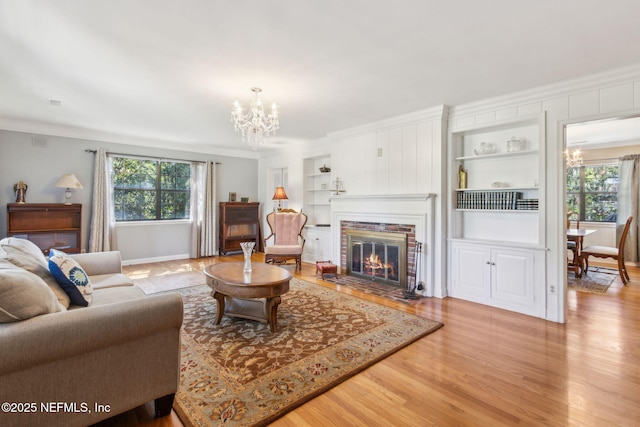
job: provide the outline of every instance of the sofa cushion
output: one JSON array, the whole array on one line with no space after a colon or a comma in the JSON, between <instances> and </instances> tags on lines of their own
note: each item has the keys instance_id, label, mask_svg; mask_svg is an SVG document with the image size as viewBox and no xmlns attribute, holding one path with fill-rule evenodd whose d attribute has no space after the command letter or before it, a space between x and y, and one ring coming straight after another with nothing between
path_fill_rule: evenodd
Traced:
<instances>
[{"instance_id":1,"label":"sofa cushion","mask_svg":"<svg viewBox=\"0 0 640 427\"><path fill-rule=\"evenodd\" d=\"M9 262L0 262L0 323L8 323L28 319L38 315L58 312L67 310L60 304L52 291L42 279L36 275L16 266L8 267Z\"/></svg>"},{"instance_id":2,"label":"sofa cushion","mask_svg":"<svg viewBox=\"0 0 640 427\"><path fill-rule=\"evenodd\" d=\"M47 263L43 264L33 257L17 251L10 252L5 252L0 256L14 265L34 274L40 277L50 288L56 296L59 302L66 308L68 308L70 304L70 299L68 295L58 283L49 270ZM0 249L5 250L5 247L0 247Z\"/></svg>"},{"instance_id":3,"label":"sofa cushion","mask_svg":"<svg viewBox=\"0 0 640 427\"><path fill-rule=\"evenodd\" d=\"M90 275L89 278L93 287L94 291L100 289L115 287L132 286L135 284L133 282L129 277L124 274L120 273L115 273L111 274Z\"/></svg>"},{"instance_id":4,"label":"sofa cushion","mask_svg":"<svg viewBox=\"0 0 640 427\"><path fill-rule=\"evenodd\" d=\"M141 288L137 286L128 286L126 287L117 287L101 289L96 291L93 298L92 307L95 307L103 305L117 303L137 299L145 299L147 296Z\"/></svg>"},{"instance_id":5,"label":"sofa cushion","mask_svg":"<svg viewBox=\"0 0 640 427\"><path fill-rule=\"evenodd\" d=\"M41 249L34 243L26 239L11 237L0 240L0 245L7 254L20 254L28 256L46 267L48 266L47 260Z\"/></svg>"},{"instance_id":6,"label":"sofa cushion","mask_svg":"<svg viewBox=\"0 0 640 427\"><path fill-rule=\"evenodd\" d=\"M91 304L93 292L92 286L88 276L79 264L65 253L51 248L49 259L49 268L58 283L65 291L69 296L72 303L81 306L87 306Z\"/></svg>"}]
</instances>

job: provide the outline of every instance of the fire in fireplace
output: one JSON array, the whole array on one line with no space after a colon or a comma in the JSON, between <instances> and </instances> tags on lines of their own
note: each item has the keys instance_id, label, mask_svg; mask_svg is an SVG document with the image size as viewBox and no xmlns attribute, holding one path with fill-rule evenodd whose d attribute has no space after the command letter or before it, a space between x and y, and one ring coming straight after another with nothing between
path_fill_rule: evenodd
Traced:
<instances>
[{"instance_id":1,"label":"fire in fireplace","mask_svg":"<svg viewBox=\"0 0 640 427\"><path fill-rule=\"evenodd\" d=\"M346 229L347 243L347 274L402 287L406 285L407 269L407 235L400 233L380 232L365 230L354 230Z\"/></svg>"}]
</instances>

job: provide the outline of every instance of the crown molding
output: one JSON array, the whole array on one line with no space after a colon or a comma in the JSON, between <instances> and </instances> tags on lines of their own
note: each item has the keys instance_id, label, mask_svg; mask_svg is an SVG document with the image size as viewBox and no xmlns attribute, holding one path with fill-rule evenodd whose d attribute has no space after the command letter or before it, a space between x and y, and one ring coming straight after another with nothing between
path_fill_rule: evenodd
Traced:
<instances>
[{"instance_id":1,"label":"crown molding","mask_svg":"<svg viewBox=\"0 0 640 427\"><path fill-rule=\"evenodd\" d=\"M604 72L566 80L551 84L512 93L471 103L450 107L449 112L449 118L465 116L486 112L488 110L496 110L543 101L601 88L640 81L640 64L635 64L630 66Z\"/></svg>"},{"instance_id":2,"label":"crown molding","mask_svg":"<svg viewBox=\"0 0 640 427\"><path fill-rule=\"evenodd\" d=\"M449 107L445 105L441 105L432 108L421 110L406 114L392 117L378 121L369 123L359 126L327 134L327 138L340 138L360 134L379 131L385 129L407 125L430 120L446 120L448 115Z\"/></svg>"},{"instance_id":3,"label":"crown molding","mask_svg":"<svg viewBox=\"0 0 640 427\"><path fill-rule=\"evenodd\" d=\"M85 140L119 144L123 144L196 153L256 159L260 158L262 153L248 150L239 150L204 144L183 143L178 141L145 138L91 130L89 129L48 123L15 119L0 118L0 130L13 131L32 134Z\"/></svg>"}]
</instances>

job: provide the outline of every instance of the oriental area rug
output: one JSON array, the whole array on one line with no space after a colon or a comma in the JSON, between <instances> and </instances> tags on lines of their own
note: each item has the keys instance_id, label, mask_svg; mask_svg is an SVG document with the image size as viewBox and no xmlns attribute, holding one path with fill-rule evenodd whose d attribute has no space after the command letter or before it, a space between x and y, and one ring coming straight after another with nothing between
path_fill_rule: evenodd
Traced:
<instances>
[{"instance_id":1,"label":"oriental area rug","mask_svg":"<svg viewBox=\"0 0 640 427\"><path fill-rule=\"evenodd\" d=\"M174 409L183 423L188 426L256 426L265 425L409 344L441 327L441 323L420 317L297 279L292 279L289 292L283 295L278 311L278 330L271 334L268 324L224 316L220 325L214 325L217 305L206 285L176 290L183 295L185 313L182 334L182 346L180 387L174 402Z\"/></svg>"},{"instance_id":2,"label":"oriental area rug","mask_svg":"<svg viewBox=\"0 0 640 427\"><path fill-rule=\"evenodd\" d=\"M573 271L568 271L568 279L567 281L568 289L577 291L603 295L607 293L607 291L617 276L617 270L614 272L607 272L593 271L589 270L588 274L584 274L577 279Z\"/></svg>"}]
</instances>

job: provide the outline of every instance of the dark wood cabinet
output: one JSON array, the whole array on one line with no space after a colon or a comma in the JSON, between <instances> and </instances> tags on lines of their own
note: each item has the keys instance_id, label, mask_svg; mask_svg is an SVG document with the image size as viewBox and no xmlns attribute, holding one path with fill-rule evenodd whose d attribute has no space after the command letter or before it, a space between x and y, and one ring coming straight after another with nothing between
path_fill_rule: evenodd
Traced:
<instances>
[{"instance_id":1,"label":"dark wood cabinet","mask_svg":"<svg viewBox=\"0 0 640 427\"><path fill-rule=\"evenodd\" d=\"M81 253L81 238L82 204L50 204L28 203L22 204L10 202L7 206L7 235L9 236L25 238L35 243L47 256L50 249L58 249L67 253Z\"/></svg>"},{"instance_id":2,"label":"dark wood cabinet","mask_svg":"<svg viewBox=\"0 0 640 427\"><path fill-rule=\"evenodd\" d=\"M255 251L261 251L259 202L220 202L219 221L219 251L221 255L225 255L229 252L234 252L243 251L239 243L247 241L255 241Z\"/></svg>"}]
</instances>

